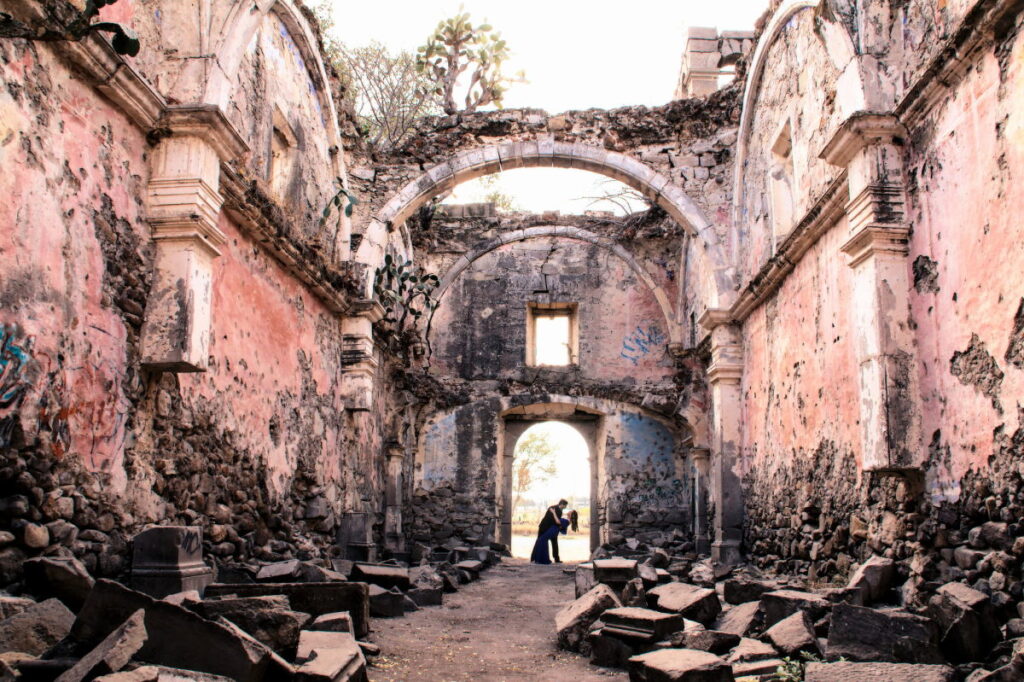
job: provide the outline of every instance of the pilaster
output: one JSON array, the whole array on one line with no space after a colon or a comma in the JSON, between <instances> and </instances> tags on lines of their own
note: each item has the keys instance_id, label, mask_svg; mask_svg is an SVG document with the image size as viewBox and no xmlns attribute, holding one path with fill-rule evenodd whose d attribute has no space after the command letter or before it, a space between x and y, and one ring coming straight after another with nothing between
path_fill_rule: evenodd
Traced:
<instances>
[{"instance_id":1,"label":"pilaster","mask_svg":"<svg viewBox=\"0 0 1024 682\"><path fill-rule=\"evenodd\" d=\"M364 300L355 303L352 307L351 314L342 319L342 360L343 372L341 380L341 388L346 404L346 409L353 411L366 411L372 408L373 385L378 365L374 349L373 324L384 317L384 309L378 302L371 300Z\"/></svg>"},{"instance_id":2,"label":"pilaster","mask_svg":"<svg viewBox=\"0 0 1024 682\"><path fill-rule=\"evenodd\" d=\"M405 450L396 442L390 442L387 447L386 455L387 459L387 477L385 491L385 543L388 549L394 551L402 551L404 547L404 537L402 531L402 509L403 473L405 457Z\"/></svg>"},{"instance_id":3,"label":"pilaster","mask_svg":"<svg viewBox=\"0 0 1024 682\"><path fill-rule=\"evenodd\" d=\"M712 432L709 473L711 497L714 505L714 540L711 546L712 559L717 563L735 566L741 559L743 509L742 488L737 469L741 432L742 402L741 383L743 371L743 351L739 330L726 310L708 309L698 322L711 334L711 362L707 374L711 396Z\"/></svg>"},{"instance_id":4,"label":"pilaster","mask_svg":"<svg viewBox=\"0 0 1024 682\"><path fill-rule=\"evenodd\" d=\"M905 192L901 149L906 131L893 115L860 113L847 120L822 152L822 159L847 169L849 198L846 208L849 236L842 248L854 273L849 313L859 368L861 443L861 466L864 471L897 471L915 467L921 447L919 395L914 340L909 323L909 266L907 262L909 227L905 220Z\"/></svg>"},{"instance_id":5,"label":"pilaster","mask_svg":"<svg viewBox=\"0 0 1024 682\"><path fill-rule=\"evenodd\" d=\"M202 107L168 107L160 121L161 138L152 152L150 179L146 191L146 215L156 247L154 282L149 296L141 337L142 363L150 369L177 372L204 372L208 362L212 309L213 263L226 239L218 225L223 200L219 191L220 163L247 152L245 145L218 109Z\"/></svg>"}]
</instances>

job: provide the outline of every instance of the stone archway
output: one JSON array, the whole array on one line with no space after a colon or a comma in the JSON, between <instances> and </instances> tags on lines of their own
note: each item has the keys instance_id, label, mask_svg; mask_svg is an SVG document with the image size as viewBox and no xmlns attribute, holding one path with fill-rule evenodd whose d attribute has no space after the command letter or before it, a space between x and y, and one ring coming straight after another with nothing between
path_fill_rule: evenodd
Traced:
<instances>
[{"instance_id":1,"label":"stone archway","mask_svg":"<svg viewBox=\"0 0 1024 682\"><path fill-rule=\"evenodd\" d=\"M500 415L501 441L503 445L500 461L500 474L497 481L497 516L499 524L499 542L512 546L512 506L515 450L521 436L534 425L549 421L557 421L571 426L581 435L587 445L589 461L590 520L590 551L594 550L601 542L601 520L598 501L601 463L603 458L604 414L577 409L577 405L558 403L539 403L508 409Z\"/></svg>"},{"instance_id":2,"label":"stone archway","mask_svg":"<svg viewBox=\"0 0 1024 682\"><path fill-rule=\"evenodd\" d=\"M408 258L412 252L411 240L404 223L417 210L435 196L469 180L486 175L517 168L534 167L557 167L591 171L620 181L640 192L653 203L661 207L703 245L704 298L709 308L728 305L735 291L734 270L726 256L713 225L688 195L665 176L632 157L591 145L558 142L550 138L488 146L464 151L434 166L406 185L373 216L364 232L356 256L358 261L376 268L389 248ZM372 284L367 280L367 293Z\"/></svg>"}]
</instances>

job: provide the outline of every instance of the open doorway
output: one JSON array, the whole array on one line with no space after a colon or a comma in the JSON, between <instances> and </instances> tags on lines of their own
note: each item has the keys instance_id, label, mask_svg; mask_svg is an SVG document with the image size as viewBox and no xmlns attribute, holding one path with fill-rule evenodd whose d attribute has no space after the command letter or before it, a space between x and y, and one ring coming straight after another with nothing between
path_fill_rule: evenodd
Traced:
<instances>
[{"instance_id":1,"label":"open doorway","mask_svg":"<svg viewBox=\"0 0 1024 682\"><path fill-rule=\"evenodd\" d=\"M576 428L562 421L542 421L529 426L516 440L512 458L511 477L511 548L514 557L529 558L537 536L538 525L547 508L564 498L569 502L568 510L576 510L579 515L579 530L559 537L560 556L562 561L583 561L589 558L591 550L591 495L592 487L591 454L585 439Z\"/></svg>"}]
</instances>

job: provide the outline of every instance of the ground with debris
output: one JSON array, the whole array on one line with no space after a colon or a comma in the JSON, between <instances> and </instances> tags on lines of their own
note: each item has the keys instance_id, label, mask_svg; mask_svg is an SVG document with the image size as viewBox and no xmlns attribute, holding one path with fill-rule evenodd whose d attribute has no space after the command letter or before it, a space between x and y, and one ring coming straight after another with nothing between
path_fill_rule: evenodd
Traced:
<instances>
[{"instance_id":1,"label":"ground with debris","mask_svg":"<svg viewBox=\"0 0 1024 682\"><path fill-rule=\"evenodd\" d=\"M575 597L572 575L563 574L561 566L535 566L521 559L505 559L476 582L463 586L458 593L445 595L444 606L421 609L400 619L373 619L371 640L382 648L382 655L372 661L368 674L373 682L395 682L475 680L544 680L548 682L600 680L627 680L626 672L591 666L585 657L558 650L554 629L555 612Z\"/></svg>"}]
</instances>

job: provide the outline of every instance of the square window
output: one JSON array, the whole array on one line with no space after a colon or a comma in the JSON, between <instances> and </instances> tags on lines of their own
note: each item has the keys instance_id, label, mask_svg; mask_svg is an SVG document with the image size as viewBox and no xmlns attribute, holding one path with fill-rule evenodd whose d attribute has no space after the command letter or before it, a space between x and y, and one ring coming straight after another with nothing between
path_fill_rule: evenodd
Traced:
<instances>
[{"instance_id":1,"label":"square window","mask_svg":"<svg viewBox=\"0 0 1024 682\"><path fill-rule=\"evenodd\" d=\"M527 364L533 366L566 366L578 364L578 329L576 304L560 304L530 304L528 308L527 325Z\"/></svg>"}]
</instances>

